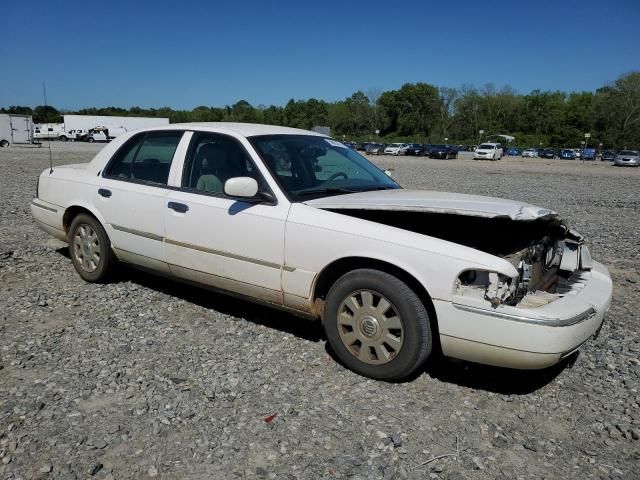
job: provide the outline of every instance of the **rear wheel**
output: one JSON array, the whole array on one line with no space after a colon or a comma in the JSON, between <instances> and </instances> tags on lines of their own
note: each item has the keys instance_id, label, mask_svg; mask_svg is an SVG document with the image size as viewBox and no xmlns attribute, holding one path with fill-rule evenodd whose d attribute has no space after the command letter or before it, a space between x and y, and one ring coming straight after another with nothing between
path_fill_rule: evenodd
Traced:
<instances>
[{"instance_id":1,"label":"rear wheel","mask_svg":"<svg viewBox=\"0 0 640 480\"><path fill-rule=\"evenodd\" d=\"M59 137L59 140L63 142L65 142L69 139L65 136L63 135Z\"/></svg>"},{"instance_id":2,"label":"rear wheel","mask_svg":"<svg viewBox=\"0 0 640 480\"><path fill-rule=\"evenodd\" d=\"M0 143L0 147L5 148L9 146L9 142L6 140L1 140Z\"/></svg>"},{"instance_id":3,"label":"rear wheel","mask_svg":"<svg viewBox=\"0 0 640 480\"><path fill-rule=\"evenodd\" d=\"M328 342L339 359L350 369L357 373L372 378L391 381L402 380L420 368L431 353L432 347L432 336L429 316L422 302L415 292L399 279L387 273L370 269L358 269L343 275L331 288L327 296L323 323Z\"/></svg>"},{"instance_id":4,"label":"rear wheel","mask_svg":"<svg viewBox=\"0 0 640 480\"><path fill-rule=\"evenodd\" d=\"M71 223L68 235L69 243L69 252L74 266L79 275L86 281L99 283L107 281L117 260L112 251L109 239L102 225L92 216L85 214L78 214Z\"/></svg>"}]
</instances>

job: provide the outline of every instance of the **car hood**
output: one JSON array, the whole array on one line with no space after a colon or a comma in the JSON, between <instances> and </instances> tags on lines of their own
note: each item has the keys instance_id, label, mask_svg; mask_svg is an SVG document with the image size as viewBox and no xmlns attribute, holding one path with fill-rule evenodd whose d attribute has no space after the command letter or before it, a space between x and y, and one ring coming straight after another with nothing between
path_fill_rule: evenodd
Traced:
<instances>
[{"instance_id":1,"label":"car hood","mask_svg":"<svg viewBox=\"0 0 640 480\"><path fill-rule=\"evenodd\" d=\"M397 189L390 189L333 196L315 199L303 202L307 205L323 209L338 210L342 209L365 210L412 211L463 215L490 218L509 218L513 220L524 221L534 220L545 217L557 216L557 213L551 210L525 203L497 198L446 192Z\"/></svg>"}]
</instances>

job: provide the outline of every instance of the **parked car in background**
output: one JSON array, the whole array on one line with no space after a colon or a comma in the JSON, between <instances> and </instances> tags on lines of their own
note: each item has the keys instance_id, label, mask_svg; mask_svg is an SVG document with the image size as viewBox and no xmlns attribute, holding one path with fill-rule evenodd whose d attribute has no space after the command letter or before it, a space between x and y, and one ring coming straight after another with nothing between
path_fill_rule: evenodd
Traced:
<instances>
[{"instance_id":1,"label":"parked car in background","mask_svg":"<svg viewBox=\"0 0 640 480\"><path fill-rule=\"evenodd\" d=\"M576 159L575 158L575 154L573 150L571 149L565 149L561 150L559 155L561 159L570 160Z\"/></svg>"},{"instance_id":2,"label":"parked car in background","mask_svg":"<svg viewBox=\"0 0 640 480\"><path fill-rule=\"evenodd\" d=\"M601 156L601 161L614 161L616 156L616 152L609 150L604 150Z\"/></svg>"},{"instance_id":3,"label":"parked car in background","mask_svg":"<svg viewBox=\"0 0 640 480\"><path fill-rule=\"evenodd\" d=\"M344 145L353 150L356 150L357 148L357 144L353 142L343 142Z\"/></svg>"},{"instance_id":4,"label":"parked car in background","mask_svg":"<svg viewBox=\"0 0 640 480\"><path fill-rule=\"evenodd\" d=\"M538 154L537 149L533 148L527 148L529 149L525 149L522 153L522 156L525 157L530 158L534 158L538 157Z\"/></svg>"},{"instance_id":5,"label":"parked car in background","mask_svg":"<svg viewBox=\"0 0 640 480\"><path fill-rule=\"evenodd\" d=\"M522 152L521 151L521 150L515 147L511 147L506 150L505 155L510 156L520 156Z\"/></svg>"},{"instance_id":6,"label":"parked car in background","mask_svg":"<svg viewBox=\"0 0 640 480\"><path fill-rule=\"evenodd\" d=\"M596 150L593 148L584 148L586 149L582 149L580 158L583 160L595 160L596 158Z\"/></svg>"},{"instance_id":7,"label":"parked car in background","mask_svg":"<svg viewBox=\"0 0 640 480\"><path fill-rule=\"evenodd\" d=\"M582 154L581 149L573 149L575 156L576 159L580 159Z\"/></svg>"},{"instance_id":8,"label":"parked car in background","mask_svg":"<svg viewBox=\"0 0 640 480\"><path fill-rule=\"evenodd\" d=\"M495 143L483 143L477 147L474 153L474 159L479 159L498 160L503 157L503 150L501 144Z\"/></svg>"},{"instance_id":9,"label":"parked car in background","mask_svg":"<svg viewBox=\"0 0 640 480\"><path fill-rule=\"evenodd\" d=\"M405 143L400 149L400 155L407 155L407 150L412 146L417 144L409 143Z\"/></svg>"},{"instance_id":10,"label":"parked car in background","mask_svg":"<svg viewBox=\"0 0 640 480\"><path fill-rule=\"evenodd\" d=\"M613 164L617 166L632 166L636 167L640 166L640 160L639 151L635 150L621 150L616 156Z\"/></svg>"},{"instance_id":11,"label":"parked car in background","mask_svg":"<svg viewBox=\"0 0 640 480\"><path fill-rule=\"evenodd\" d=\"M331 350L344 365L363 376L392 381L404 379L419 371L434 352L460 359L511 368L540 369L559 363L599 331L611 302L612 283L606 267L592 259L584 239L552 210L518 201L439 191L405 190L371 162L335 140L316 132L266 125L223 123L188 123L142 129L122 135L100 151L90 163L49 168L42 172L30 210L38 227L69 245L69 257L80 277L88 282L106 282L119 261L191 284L225 292L320 321ZM219 334L212 326L212 337L203 341L214 342ZM167 322L179 321L178 311Z\"/></svg>"},{"instance_id":12,"label":"parked car in background","mask_svg":"<svg viewBox=\"0 0 640 480\"><path fill-rule=\"evenodd\" d=\"M413 156L417 156L422 155L425 153L426 149L427 146L422 144L410 144L408 148L406 149L405 154L406 155Z\"/></svg>"},{"instance_id":13,"label":"parked car in background","mask_svg":"<svg viewBox=\"0 0 640 480\"><path fill-rule=\"evenodd\" d=\"M558 152L554 149L550 148L546 148L540 153L540 157L543 158L549 159L553 159L557 158L558 154Z\"/></svg>"},{"instance_id":14,"label":"parked car in background","mask_svg":"<svg viewBox=\"0 0 640 480\"><path fill-rule=\"evenodd\" d=\"M428 157L436 159L452 159L457 158L458 154L457 150L453 149L448 145L432 145L428 152Z\"/></svg>"},{"instance_id":15,"label":"parked car in background","mask_svg":"<svg viewBox=\"0 0 640 480\"><path fill-rule=\"evenodd\" d=\"M384 154L391 155L400 155L401 151L401 149L406 145L403 143L392 143L388 145L387 145L384 150Z\"/></svg>"},{"instance_id":16,"label":"parked car in background","mask_svg":"<svg viewBox=\"0 0 640 480\"><path fill-rule=\"evenodd\" d=\"M385 144L376 143L371 143L367 145L366 150L366 154L371 155L382 155L385 148Z\"/></svg>"}]
</instances>

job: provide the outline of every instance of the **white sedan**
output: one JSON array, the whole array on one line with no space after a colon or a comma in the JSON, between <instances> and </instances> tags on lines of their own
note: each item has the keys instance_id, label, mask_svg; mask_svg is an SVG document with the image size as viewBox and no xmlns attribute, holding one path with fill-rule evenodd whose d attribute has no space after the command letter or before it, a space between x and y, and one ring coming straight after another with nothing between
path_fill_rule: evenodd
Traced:
<instances>
[{"instance_id":1,"label":"white sedan","mask_svg":"<svg viewBox=\"0 0 640 480\"><path fill-rule=\"evenodd\" d=\"M322 321L330 347L345 365L360 374L379 379L396 380L412 375L436 351L448 356L493 365L526 369L542 368L560 362L598 331L611 302L612 285L606 267L592 260L582 238L550 210L510 200L432 191L405 190L361 155L327 136L297 129L253 124L210 123L169 125L122 134L98 153L90 163L46 169L39 177L37 194L30 206L35 221L43 230L68 243L72 261L81 278L91 282L106 282L118 260L172 278L224 291Z\"/></svg>"},{"instance_id":2,"label":"white sedan","mask_svg":"<svg viewBox=\"0 0 640 480\"><path fill-rule=\"evenodd\" d=\"M406 144L402 143L392 143L388 145L387 145L384 150L384 154L392 155L396 155L396 156L401 154L404 147L406 147Z\"/></svg>"}]
</instances>

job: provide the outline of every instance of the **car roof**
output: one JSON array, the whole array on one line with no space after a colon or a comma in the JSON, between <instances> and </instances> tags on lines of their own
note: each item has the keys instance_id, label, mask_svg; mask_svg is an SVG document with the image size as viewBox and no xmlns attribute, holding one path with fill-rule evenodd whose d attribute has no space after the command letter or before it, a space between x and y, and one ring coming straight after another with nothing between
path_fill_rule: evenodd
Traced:
<instances>
[{"instance_id":1,"label":"car roof","mask_svg":"<svg viewBox=\"0 0 640 480\"><path fill-rule=\"evenodd\" d=\"M228 122L190 122L188 123L180 123L154 127L147 130L164 130L177 128L182 129L186 128L206 131L227 132L232 132L247 137L261 135L277 135L281 134L296 135L309 135L325 137L326 135L307 130L295 128L261 124Z\"/></svg>"}]
</instances>

